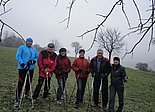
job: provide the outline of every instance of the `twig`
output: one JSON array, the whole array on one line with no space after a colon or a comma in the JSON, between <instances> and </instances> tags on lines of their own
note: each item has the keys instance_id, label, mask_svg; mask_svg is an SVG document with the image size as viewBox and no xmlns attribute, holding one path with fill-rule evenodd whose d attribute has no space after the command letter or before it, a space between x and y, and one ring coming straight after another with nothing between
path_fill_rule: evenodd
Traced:
<instances>
[{"instance_id":1,"label":"twig","mask_svg":"<svg viewBox=\"0 0 155 112\"><path fill-rule=\"evenodd\" d=\"M143 28L143 24L141 19L141 15L138 7L135 1L136 0L133 0L133 2L136 8L139 18L140 23L139 24L138 26L142 27L141 28L141 32Z\"/></svg>"},{"instance_id":2,"label":"twig","mask_svg":"<svg viewBox=\"0 0 155 112\"><path fill-rule=\"evenodd\" d=\"M133 53L134 50L137 46L144 38L145 36L149 31L152 27L154 25L155 21L153 21L153 22L144 33L140 39L133 47L129 52L125 53L125 55L123 56L123 60L124 58L127 54L129 54Z\"/></svg>"},{"instance_id":3,"label":"twig","mask_svg":"<svg viewBox=\"0 0 155 112\"><path fill-rule=\"evenodd\" d=\"M106 15L104 19L97 27L90 30L88 30L81 35L77 37L82 37L83 39L83 36L91 32L95 31L94 38L93 39L93 43L92 41L90 48L89 46L88 50L85 51L88 51L92 48L96 38L98 30L102 25L103 27L103 24L108 18L111 14L116 6L117 5L120 3L120 0L118 0L113 6L110 11L107 15L107 17Z\"/></svg>"},{"instance_id":4,"label":"twig","mask_svg":"<svg viewBox=\"0 0 155 112\"><path fill-rule=\"evenodd\" d=\"M0 16L2 16L12 10L12 8L11 8L6 11L0 14Z\"/></svg>"},{"instance_id":5,"label":"twig","mask_svg":"<svg viewBox=\"0 0 155 112\"><path fill-rule=\"evenodd\" d=\"M125 16L126 19L129 26L130 27L131 27L128 17L124 9L124 5L123 0L120 0L122 4L122 11Z\"/></svg>"},{"instance_id":6,"label":"twig","mask_svg":"<svg viewBox=\"0 0 155 112\"><path fill-rule=\"evenodd\" d=\"M76 0L72 0L72 2L71 2L69 7L67 8L69 8L68 17L59 23L62 23L66 21L67 21L67 25L66 28L70 27L69 26L70 21L71 17L72 8Z\"/></svg>"},{"instance_id":7,"label":"twig","mask_svg":"<svg viewBox=\"0 0 155 112\"><path fill-rule=\"evenodd\" d=\"M0 43L1 41L2 35L4 26L3 22L2 25L0 35Z\"/></svg>"},{"instance_id":8,"label":"twig","mask_svg":"<svg viewBox=\"0 0 155 112\"><path fill-rule=\"evenodd\" d=\"M154 28L152 25L151 32L151 38L149 43L148 52L150 50L151 46L151 45L153 38L154 30L153 32ZM154 0L152 0L152 16L151 20L152 24L154 20L154 7L155 3L154 5Z\"/></svg>"},{"instance_id":9,"label":"twig","mask_svg":"<svg viewBox=\"0 0 155 112\"><path fill-rule=\"evenodd\" d=\"M59 0L57 0L55 6L56 8L59 2Z\"/></svg>"}]
</instances>

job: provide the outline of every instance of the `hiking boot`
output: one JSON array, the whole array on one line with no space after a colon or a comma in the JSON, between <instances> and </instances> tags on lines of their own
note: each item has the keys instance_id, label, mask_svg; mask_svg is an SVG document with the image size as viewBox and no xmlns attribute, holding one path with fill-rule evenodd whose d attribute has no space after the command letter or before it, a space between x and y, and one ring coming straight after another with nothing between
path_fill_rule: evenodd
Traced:
<instances>
[{"instance_id":1,"label":"hiking boot","mask_svg":"<svg viewBox=\"0 0 155 112\"><path fill-rule=\"evenodd\" d=\"M98 108L98 104L93 103L92 106L93 107L94 107Z\"/></svg>"},{"instance_id":2,"label":"hiking boot","mask_svg":"<svg viewBox=\"0 0 155 112\"><path fill-rule=\"evenodd\" d=\"M75 104L74 108L76 109L79 108L79 104Z\"/></svg>"},{"instance_id":3,"label":"hiking boot","mask_svg":"<svg viewBox=\"0 0 155 112\"><path fill-rule=\"evenodd\" d=\"M14 107L19 107L19 101L15 100L14 105Z\"/></svg>"},{"instance_id":4,"label":"hiking boot","mask_svg":"<svg viewBox=\"0 0 155 112\"><path fill-rule=\"evenodd\" d=\"M62 95L61 98L61 100L64 100L64 95Z\"/></svg>"},{"instance_id":5,"label":"hiking boot","mask_svg":"<svg viewBox=\"0 0 155 112\"><path fill-rule=\"evenodd\" d=\"M61 105L62 103L62 102L58 100L57 103L57 104Z\"/></svg>"},{"instance_id":6,"label":"hiking boot","mask_svg":"<svg viewBox=\"0 0 155 112\"><path fill-rule=\"evenodd\" d=\"M24 94L25 99L30 99L31 100L32 99L30 93L31 92L25 92L25 96Z\"/></svg>"},{"instance_id":7,"label":"hiking boot","mask_svg":"<svg viewBox=\"0 0 155 112\"><path fill-rule=\"evenodd\" d=\"M103 112L106 112L107 111L107 107L103 107Z\"/></svg>"}]
</instances>

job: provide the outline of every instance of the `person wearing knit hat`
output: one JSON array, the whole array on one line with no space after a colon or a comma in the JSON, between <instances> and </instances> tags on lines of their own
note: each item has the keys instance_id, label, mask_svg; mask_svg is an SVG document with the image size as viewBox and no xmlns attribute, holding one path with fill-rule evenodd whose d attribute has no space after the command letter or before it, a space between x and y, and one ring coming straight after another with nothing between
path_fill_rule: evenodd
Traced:
<instances>
[{"instance_id":1,"label":"person wearing knit hat","mask_svg":"<svg viewBox=\"0 0 155 112\"><path fill-rule=\"evenodd\" d=\"M125 69L126 68L121 65L120 64L120 58L118 57L114 57L113 59L114 63L112 64L111 71L111 80L110 91L110 95L109 108L109 112L114 112L115 108L114 110L115 104L114 106L115 100L115 96L117 92L119 100L119 106L116 112L122 112L123 107L124 103L124 83L127 82L128 77L127 77Z\"/></svg>"},{"instance_id":2,"label":"person wearing knit hat","mask_svg":"<svg viewBox=\"0 0 155 112\"><path fill-rule=\"evenodd\" d=\"M35 63L37 62L38 58L38 54L35 48L33 47L32 46L33 41L32 38L27 38L25 43L26 43L25 45L21 45L18 49L16 55L16 59L18 62L18 78L19 78L18 82L18 86L16 92L16 98L14 106L17 107L19 106L19 102L23 85L24 83L25 77L28 71L30 74L30 79L32 82L33 72L34 74ZM30 87L28 81L29 78L27 78L26 87L25 86L26 91L25 92L25 96L30 97L30 93L29 95L30 91L29 93Z\"/></svg>"},{"instance_id":3,"label":"person wearing knit hat","mask_svg":"<svg viewBox=\"0 0 155 112\"><path fill-rule=\"evenodd\" d=\"M76 97L75 108L77 108L81 105L79 104L83 104L83 98L84 94L87 81L88 75L90 73L89 66L89 61L84 57L85 55L85 51L84 49L80 49L79 52L79 57L75 59L72 65L72 68L75 73L75 75L77 83L77 92Z\"/></svg>"},{"instance_id":4,"label":"person wearing knit hat","mask_svg":"<svg viewBox=\"0 0 155 112\"><path fill-rule=\"evenodd\" d=\"M57 94L57 99L56 97L57 101L57 104L61 104L62 100L64 100L65 91L65 87L68 76L68 74L71 70L71 62L69 58L67 56L67 52L66 48L62 48L59 50L59 54L57 58L57 63L54 73L55 73L58 85Z\"/></svg>"}]
</instances>

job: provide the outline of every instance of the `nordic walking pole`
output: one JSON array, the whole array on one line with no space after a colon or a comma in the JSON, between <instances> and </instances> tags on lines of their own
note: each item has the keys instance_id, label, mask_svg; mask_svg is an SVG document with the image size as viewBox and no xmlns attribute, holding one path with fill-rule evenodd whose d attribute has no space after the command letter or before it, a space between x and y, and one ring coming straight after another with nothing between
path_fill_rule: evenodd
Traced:
<instances>
[{"instance_id":1,"label":"nordic walking pole","mask_svg":"<svg viewBox=\"0 0 155 112\"><path fill-rule=\"evenodd\" d=\"M94 101L93 94L93 90L94 78L93 78L91 86L91 98L92 98L91 102Z\"/></svg>"},{"instance_id":2,"label":"nordic walking pole","mask_svg":"<svg viewBox=\"0 0 155 112\"><path fill-rule=\"evenodd\" d=\"M22 92L19 104L19 108L20 108L22 101L23 97L26 84L27 79L27 75L26 73L24 84L22 88Z\"/></svg>"},{"instance_id":3,"label":"nordic walking pole","mask_svg":"<svg viewBox=\"0 0 155 112\"><path fill-rule=\"evenodd\" d=\"M65 89L63 83L63 79L61 78L60 80L62 92L65 97L65 95ZM64 107L65 111L67 111L66 104L65 100L66 98L64 100Z\"/></svg>"},{"instance_id":4,"label":"nordic walking pole","mask_svg":"<svg viewBox=\"0 0 155 112\"><path fill-rule=\"evenodd\" d=\"M34 103L32 95L32 85L30 77L30 73L26 74L28 75L30 88L30 92L31 98L32 108L34 108Z\"/></svg>"},{"instance_id":5,"label":"nordic walking pole","mask_svg":"<svg viewBox=\"0 0 155 112\"><path fill-rule=\"evenodd\" d=\"M89 81L88 84L88 91L89 99L87 109L88 112L89 106L91 106L91 91L89 85Z\"/></svg>"},{"instance_id":6,"label":"nordic walking pole","mask_svg":"<svg viewBox=\"0 0 155 112\"><path fill-rule=\"evenodd\" d=\"M32 85L30 77L30 73L29 75L29 80L30 88L30 92L31 98L32 108L34 108L34 103L32 95Z\"/></svg>"},{"instance_id":7,"label":"nordic walking pole","mask_svg":"<svg viewBox=\"0 0 155 112\"><path fill-rule=\"evenodd\" d=\"M77 81L79 77L80 76L78 76L74 85L70 98L69 103L71 100L71 99L73 96L76 86Z\"/></svg>"},{"instance_id":8,"label":"nordic walking pole","mask_svg":"<svg viewBox=\"0 0 155 112\"><path fill-rule=\"evenodd\" d=\"M47 90L49 90L48 79L48 73L49 75L48 71L46 74L47 86Z\"/></svg>"}]
</instances>

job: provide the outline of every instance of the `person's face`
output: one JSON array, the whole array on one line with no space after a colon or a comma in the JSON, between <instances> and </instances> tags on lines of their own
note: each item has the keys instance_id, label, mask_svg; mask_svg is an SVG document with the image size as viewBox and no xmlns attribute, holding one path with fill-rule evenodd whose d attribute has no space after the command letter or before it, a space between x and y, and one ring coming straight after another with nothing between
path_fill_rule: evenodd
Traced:
<instances>
[{"instance_id":1,"label":"person's face","mask_svg":"<svg viewBox=\"0 0 155 112\"><path fill-rule=\"evenodd\" d=\"M103 52L104 51L101 50L97 51L97 56L98 58L102 58L103 56Z\"/></svg>"},{"instance_id":2,"label":"person's face","mask_svg":"<svg viewBox=\"0 0 155 112\"><path fill-rule=\"evenodd\" d=\"M66 52L60 52L61 57L62 56L65 56L66 54Z\"/></svg>"},{"instance_id":3,"label":"person's face","mask_svg":"<svg viewBox=\"0 0 155 112\"><path fill-rule=\"evenodd\" d=\"M116 65L116 66L120 64L120 62L118 60L114 60L114 65Z\"/></svg>"},{"instance_id":4,"label":"person's face","mask_svg":"<svg viewBox=\"0 0 155 112\"><path fill-rule=\"evenodd\" d=\"M54 50L54 48L49 48L49 46L47 50L50 52L53 52Z\"/></svg>"},{"instance_id":5,"label":"person's face","mask_svg":"<svg viewBox=\"0 0 155 112\"><path fill-rule=\"evenodd\" d=\"M26 45L30 47L32 46L32 42L26 42Z\"/></svg>"},{"instance_id":6,"label":"person's face","mask_svg":"<svg viewBox=\"0 0 155 112\"><path fill-rule=\"evenodd\" d=\"M79 55L80 57L84 57L85 53L83 52L82 51Z\"/></svg>"}]
</instances>

